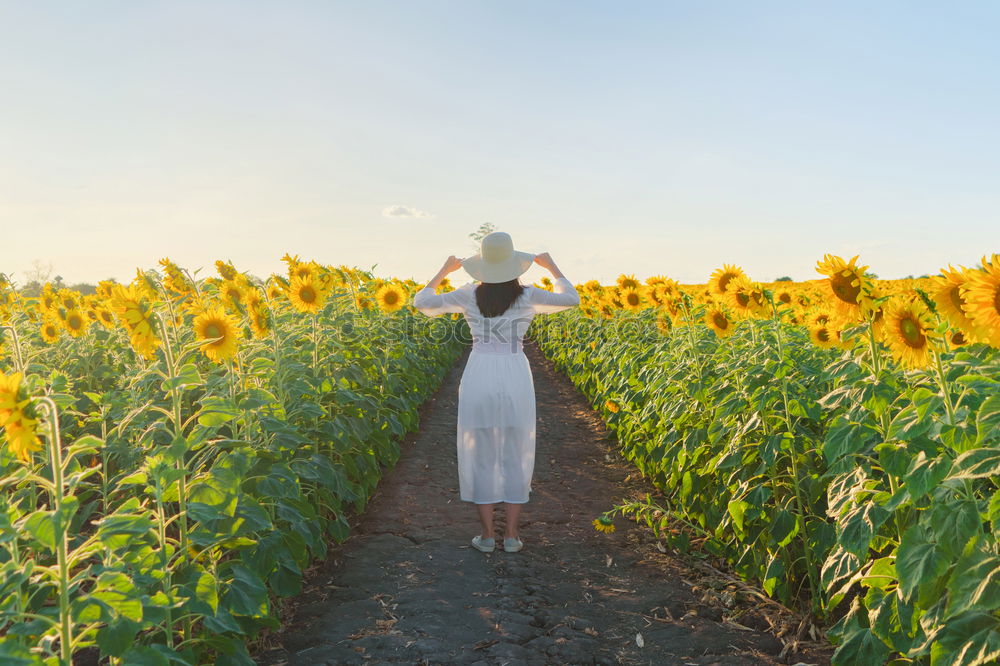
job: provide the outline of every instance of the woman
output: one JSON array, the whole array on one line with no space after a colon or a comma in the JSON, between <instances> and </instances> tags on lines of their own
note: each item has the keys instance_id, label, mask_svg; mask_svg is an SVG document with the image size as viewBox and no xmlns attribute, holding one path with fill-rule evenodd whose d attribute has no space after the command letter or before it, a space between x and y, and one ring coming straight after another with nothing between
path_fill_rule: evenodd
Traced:
<instances>
[{"instance_id":1,"label":"woman","mask_svg":"<svg viewBox=\"0 0 1000 666\"><path fill-rule=\"evenodd\" d=\"M515 552L524 547L517 530L521 505L528 501L534 464L536 423L533 377L522 347L522 338L535 314L553 313L578 305L581 300L573 284L564 276L547 252L536 255L514 250L510 236L504 232L494 232L483 237L480 254L461 260L453 256L414 298L414 307L428 316L463 312L474 340L459 386L457 446L460 498L476 504L483 531L471 540L474 547L483 552L494 551L493 505L504 501L506 513L504 551ZM520 285L518 279L534 262L550 271L555 279L553 293L531 285ZM445 276L461 267L481 283L470 283L452 291L436 295L435 290Z\"/></svg>"}]
</instances>

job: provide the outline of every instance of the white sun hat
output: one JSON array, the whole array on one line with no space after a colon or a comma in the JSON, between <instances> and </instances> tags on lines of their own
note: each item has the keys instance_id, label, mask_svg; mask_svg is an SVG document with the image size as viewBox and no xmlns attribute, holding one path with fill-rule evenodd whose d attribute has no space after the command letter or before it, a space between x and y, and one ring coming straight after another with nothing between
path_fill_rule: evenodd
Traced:
<instances>
[{"instance_id":1,"label":"white sun hat","mask_svg":"<svg viewBox=\"0 0 1000 666\"><path fill-rule=\"evenodd\" d=\"M514 250L511 236L505 232L497 231L488 234L482 238L480 253L462 260L462 266L471 276L485 283L498 283L513 280L528 270L533 263L535 255L531 253Z\"/></svg>"}]
</instances>

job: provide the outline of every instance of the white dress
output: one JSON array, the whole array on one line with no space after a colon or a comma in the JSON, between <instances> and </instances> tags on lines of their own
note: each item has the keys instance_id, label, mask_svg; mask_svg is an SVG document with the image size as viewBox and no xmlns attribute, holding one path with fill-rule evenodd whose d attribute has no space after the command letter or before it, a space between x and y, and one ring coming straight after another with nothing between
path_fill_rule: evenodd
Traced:
<instances>
[{"instance_id":1,"label":"white dress","mask_svg":"<svg viewBox=\"0 0 1000 666\"><path fill-rule=\"evenodd\" d=\"M471 331L473 344L458 388L457 448L460 499L478 504L502 502L525 503L529 500L535 455L536 409L532 372L522 346L523 336L535 314L553 313L578 305L581 300L572 282L564 277L555 279L552 292L528 284L507 311L497 317L487 318L482 315L475 300L475 282L449 292L437 294L427 286L414 296L414 308L429 316L451 313L463 313Z\"/></svg>"}]
</instances>

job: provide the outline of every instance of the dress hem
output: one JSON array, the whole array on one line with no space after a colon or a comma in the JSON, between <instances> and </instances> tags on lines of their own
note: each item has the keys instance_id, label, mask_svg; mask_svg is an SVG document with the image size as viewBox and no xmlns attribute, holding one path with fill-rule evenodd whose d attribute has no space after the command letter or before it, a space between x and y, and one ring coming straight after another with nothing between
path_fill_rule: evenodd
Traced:
<instances>
[{"instance_id":1,"label":"dress hem","mask_svg":"<svg viewBox=\"0 0 1000 666\"><path fill-rule=\"evenodd\" d=\"M474 500L470 500L463 498L459 498L463 501L468 502L472 502L476 504L487 504L502 503L519 504L523 504L528 503L529 500L519 501L498 500L485 502L478 502Z\"/></svg>"}]
</instances>

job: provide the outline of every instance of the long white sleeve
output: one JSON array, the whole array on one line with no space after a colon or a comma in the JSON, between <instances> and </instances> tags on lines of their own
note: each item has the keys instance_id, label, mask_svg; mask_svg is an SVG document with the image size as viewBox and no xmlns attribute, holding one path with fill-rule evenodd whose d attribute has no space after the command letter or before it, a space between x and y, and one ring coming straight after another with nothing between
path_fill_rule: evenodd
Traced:
<instances>
[{"instance_id":1,"label":"long white sleeve","mask_svg":"<svg viewBox=\"0 0 1000 666\"><path fill-rule=\"evenodd\" d=\"M541 314L555 313L579 305L580 297L573 283L567 277L561 277L554 280L552 292L532 286L531 291L531 307L534 312Z\"/></svg>"},{"instance_id":2,"label":"long white sleeve","mask_svg":"<svg viewBox=\"0 0 1000 666\"><path fill-rule=\"evenodd\" d=\"M422 313L428 316L436 316L447 313L462 313L469 302L470 285L464 285L452 291L437 294L431 287L425 287L416 293L413 300L413 306Z\"/></svg>"}]
</instances>

